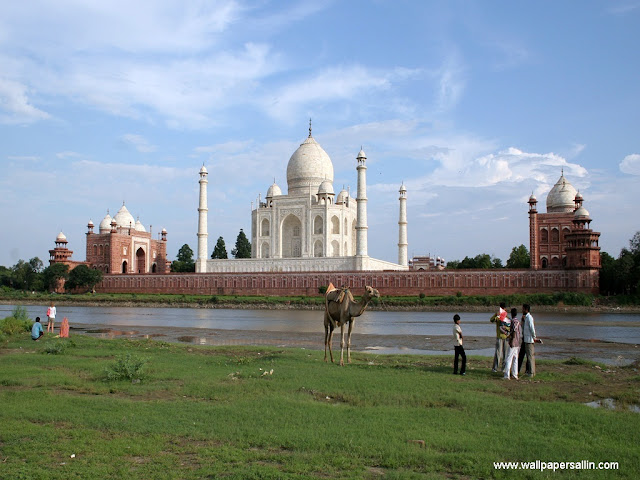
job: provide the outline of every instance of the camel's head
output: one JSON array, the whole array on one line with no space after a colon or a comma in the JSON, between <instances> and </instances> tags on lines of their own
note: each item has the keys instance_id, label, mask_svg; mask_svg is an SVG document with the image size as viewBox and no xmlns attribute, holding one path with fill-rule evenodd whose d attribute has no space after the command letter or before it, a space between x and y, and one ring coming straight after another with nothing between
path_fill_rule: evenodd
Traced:
<instances>
[{"instance_id":1,"label":"camel's head","mask_svg":"<svg viewBox=\"0 0 640 480\"><path fill-rule=\"evenodd\" d=\"M380 295L378 290L370 286L365 286L365 290L367 295L371 298L380 298Z\"/></svg>"}]
</instances>

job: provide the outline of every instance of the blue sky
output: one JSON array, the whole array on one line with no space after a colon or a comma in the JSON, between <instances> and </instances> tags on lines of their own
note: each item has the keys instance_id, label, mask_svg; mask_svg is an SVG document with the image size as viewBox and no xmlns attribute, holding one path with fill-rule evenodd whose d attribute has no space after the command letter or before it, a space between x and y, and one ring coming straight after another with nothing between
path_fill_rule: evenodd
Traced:
<instances>
[{"instance_id":1,"label":"blue sky","mask_svg":"<svg viewBox=\"0 0 640 480\"><path fill-rule=\"evenodd\" d=\"M209 251L222 235L230 252L240 228L249 233L251 204L275 180L286 193L286 168L289 157L306 137L309 118L313 118L313 135L334 161L334 188L356 187L356 157L362 145L368 156L369 255L396 262L398 235L398 189L403 180L408 189L409 255L433 254L451 260L486 252L505 260L514 246L528 243L527 197L534 191L543 212L546 194L562 173L583 195L603 250L616 256L640 227L637 209L640 202L640 0L504 2L442 1L109 1L37 1L5 2L0 20L0 216L0 266L37 256L46 263L58 231L66 234L75 259L84 260L86 225L90 219L97 225L109 209L113 216L122 203L154 233L167 228L170 259L185 242L196 252L198 172L203 162L209 170Z\"/></svg>"}]
</instances>

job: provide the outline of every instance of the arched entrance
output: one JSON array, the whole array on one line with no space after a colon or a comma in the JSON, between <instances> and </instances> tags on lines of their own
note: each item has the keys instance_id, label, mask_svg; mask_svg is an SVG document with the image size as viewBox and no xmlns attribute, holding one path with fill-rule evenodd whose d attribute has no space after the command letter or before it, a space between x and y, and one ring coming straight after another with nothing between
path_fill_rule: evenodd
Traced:
<instances>
[{"instance_id":1,"label":"arched entrance","mask_svg":"<svg viewBox=\"0 0 640 480\"><path fill-rule=\"evenodd\" d=\"M122 266L122 272L123 274L127 273L128 264L127 261L123 261Z\"/></svg>"},{"instance_id":2,"label":"arched entrance","mask_svg":"<svg viewBox=\"0 0 640 480\"><path fill-rule=\"evenodd\" d=\"M136 269L135 269L137 273L146 273L146 256L145 252L141 246L136 252Z\"/></svg>"},{"instance_id":3,"label":"arched entrance","mask_svg":"<svg viewBox=\"0 0 640 480\"><path fill-rule=\"evenodd\" d=\"M300 219L291 213L283 220L281 230L281 253L283 258L300 257L302 256L301 250L302 244L302 235L301 237L302 225Z\"/></svg>"}]
</instances>

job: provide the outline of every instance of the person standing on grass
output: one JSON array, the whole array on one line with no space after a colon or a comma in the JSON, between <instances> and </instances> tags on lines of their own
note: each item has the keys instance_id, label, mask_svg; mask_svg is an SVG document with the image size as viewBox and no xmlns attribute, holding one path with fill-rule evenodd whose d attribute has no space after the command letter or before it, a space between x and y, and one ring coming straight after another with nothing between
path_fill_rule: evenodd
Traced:
<instances>
[{"instance_id":1,"label":"person standing on grass","mask_svg":"<svg viewBox=\"0 0 640 480\"><path fill-rule=\"evenodd\" d=\"M42 325L40 322L40 317L36 317L36 318L31 330L31 336L34 341L35 341L39 340L41 336L42 337L44 333Z\"/></svg>"},{"instance_id":2,"label":"person standing on grass","mask_svg":"<svg viewBox=\"0 0 640 480\"><path fill-rule=\"evenodd\" d=\"M517 316L517 308L511 308L511 319L512 317L510 332L507 342L509 346L504 371L504 379L510 379L511 375L516 381L518 378L518 354L519 354L522 337L522 329L521 324Z\"/></svg>"},{"instance_id":3,"label":"person standing on grass","mask_svg":"<svg viewBox=\"0 0 640 480\"><path fill-rule=\"evenodd\" d=\"M534 345L537 341L534 320L530 312L530 306L524 303L523 307L523 341L524 353L527 357L525 373L531 377L535 376L535 358Z\"/></svg>"},{"instance_id":4,"label":"person standing on grass","mask_svg":"<svg viewBox=\"0 0 640 480\"><path fill-rule=\"evenodd\" d=\"M456 313L453 318L455 324L453 329L454 339L455 358L454 359L454 375L458 373L459 357L462 356L462 365L460 371L460 375L465 375L466 367L466 355L463 346L463 337L461 328L459 324L460 322L460 316Z\"/></svg>"},{"instance_id":5,"label":"person standing on grass","mask_svg":"<svg viewBox=\"0 0 640 480\"><path fill-rule=\"evenodd\" d=\"M500 305L499 312L491 317L490 321L496 324L496 341L494 359L492 370L492 372L497 372L503 367L505 362L507 333L505 329L505 325L508 317L507 316L506 306L505 302L501 302Z\"/></svg>"},{"instance_id":6,"label":"person standing on grass","mask_svg":"<svg viewBox=\"0 0 640 480\"><path fill-rule=\"evenodd\" d=\"M47 326L47 332L49 332L49 330L52 334L54 331L54 325L56 314L56 308L53 301L52 300L49 307L47 310L48 323Z\"/></svg>"}]
</instances>

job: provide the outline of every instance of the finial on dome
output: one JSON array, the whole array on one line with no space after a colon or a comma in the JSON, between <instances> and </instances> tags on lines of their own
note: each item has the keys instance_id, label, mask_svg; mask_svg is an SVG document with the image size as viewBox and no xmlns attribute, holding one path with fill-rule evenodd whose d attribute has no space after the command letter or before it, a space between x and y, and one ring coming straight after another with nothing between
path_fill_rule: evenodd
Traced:
<instances>
[{"instance_id":1,"label":"finial on dome","mask_svg":"<svg viewBox=\"0 0 640 480\"><path fill-rule=\"evenodd\" d=\"M312 120L310 117L309 122L309 138L313 137L312 136Z\"/></svg>"}]
</instances>

